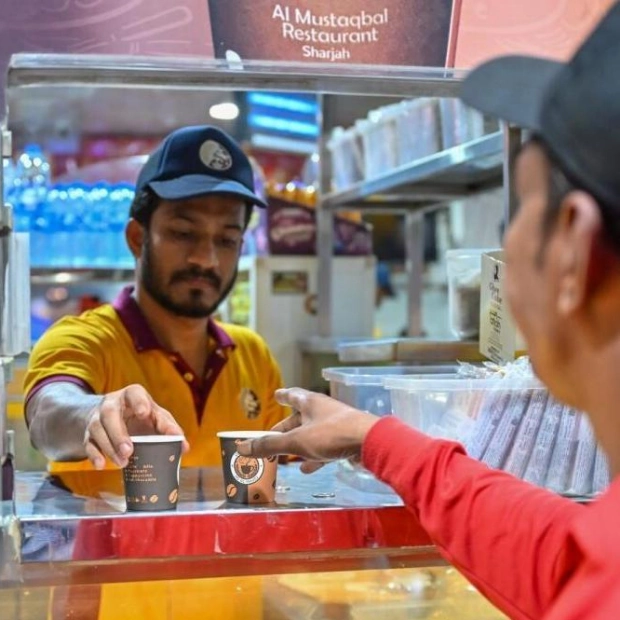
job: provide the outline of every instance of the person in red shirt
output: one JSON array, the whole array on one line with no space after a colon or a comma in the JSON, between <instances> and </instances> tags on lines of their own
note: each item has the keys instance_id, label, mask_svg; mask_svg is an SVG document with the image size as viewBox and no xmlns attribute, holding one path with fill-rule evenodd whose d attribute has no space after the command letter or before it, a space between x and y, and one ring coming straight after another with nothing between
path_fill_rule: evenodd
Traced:
<instances>
[{"instance_id":1,"label":"person in red shirt","mask_svg":"<svg viewBox=\"0 0 620 620\"><path fill-rule=\"evenodd\" d=\"M507 293L514 317L525 338L535 370L555 397L580 410L586 411L611 466L612 483L597 501L583 506L470 459L459 444L428 437L390 417L379 419L321 395L294 388L277 393L280 402L293 408L295 413L275 427L284 433L254 440L238 446L241 454L259 456L290 452L305 458L304 469L308 473L329 459L357 458L381 480L391 485L432 537L441 553L476 585L496 606L515 619L573 620L582 618L612 620L620 616L620 216L620 5L616 4L567 65L529 57L508 57L492 60L472 72L463 83L462 99L483 111L533 132L516 160L516 191L520 207L505 237Z\"/></svg>"}]
</instances>

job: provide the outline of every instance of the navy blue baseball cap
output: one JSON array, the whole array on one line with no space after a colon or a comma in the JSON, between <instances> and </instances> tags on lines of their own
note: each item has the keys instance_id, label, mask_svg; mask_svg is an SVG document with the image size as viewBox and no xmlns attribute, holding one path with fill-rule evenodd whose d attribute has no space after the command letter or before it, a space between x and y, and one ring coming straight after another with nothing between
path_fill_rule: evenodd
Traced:
<instances>
[{"instance_id":1,"label":"navy blue baseball cap","mask_svg":"<svg viewBox=\"0 0 620 620\"><path fill-rule=\"evenodd\" d=\"M136 194L149 187L158 196L165 200L178 200L213 194L225 194L238 197L250 204L266 208L266 204L255 192L253 171L249 160L236 141L223 131L215 127L206 125L185 127L174 131L163 140L149 157L138 177L136 185Z\"/></svg>"}]
</instances>

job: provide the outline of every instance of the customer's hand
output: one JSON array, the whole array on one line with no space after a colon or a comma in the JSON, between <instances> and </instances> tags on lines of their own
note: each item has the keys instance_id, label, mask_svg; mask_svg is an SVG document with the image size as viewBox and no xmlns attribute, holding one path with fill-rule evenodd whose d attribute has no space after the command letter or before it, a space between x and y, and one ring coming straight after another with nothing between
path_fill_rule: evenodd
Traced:
<instances>
[{"instance_id":1,"label":"customer's hand","mask_svg":"<svg viewBox=\"0 0 620 620\"><path fill-rule=\"evenodd\" d=\"M240 443L237 448L239 453L246 456L265 457L281 454L290 454L300 456L308 461L302 465L302 470L307 473L314 471L324 462L340 459L360 459L362 443L370 429L378 420L376 416L360 411L324 395L311 392L298 388L293 388L276 391L276 398L280 404L291 407L293 414L275 426L272 430L281 431L282 435L269 435Z\"/></svg>"},{"instance_id":2,"label":"customer's hand","mask_svg":"<svg viewBox=\"0 0 620 620\"><path fill-rule=\"evenodd\" d=\"M97 469L104 468L105 456L121 467L126 466L129 458L133 452L133 445L130 438L130 434L151 434L184 435L183 431L170 412L156 404L146 390L141 385L131 385L122 389L105 395L100 402L92 411L87 426L84 438L84 445L87 457ZM189 449L188 443L183 441L183 451Z\"/></svg>"}]
</instances>

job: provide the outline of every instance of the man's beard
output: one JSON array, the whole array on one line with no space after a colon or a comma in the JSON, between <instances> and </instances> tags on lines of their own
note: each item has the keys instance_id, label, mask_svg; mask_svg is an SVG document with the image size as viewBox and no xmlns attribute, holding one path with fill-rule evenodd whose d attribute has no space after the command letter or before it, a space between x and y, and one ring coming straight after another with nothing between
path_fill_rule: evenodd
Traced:
<instances>
[{"instance_id":1,"label":"man's beard","mask_svg":"<svg viewBox=\"0 0 620 620\"><path fill-rule=\"evenodd\" d=\"M207 305L202 298L203 290L190 291L190 296L194 298L184 302L176 302L166 291L166 283L162 282L163 278L157 272L157 268L154 262L150 244L149 236L147 235L144 242L142 253L141 283L149 294L160 306L177 316L187 318L207 318L215 312L220 304L228 295L235 283L237 275L237 266L230 281L222 288L223 284L221 277L211 270L202 270L197 267L175 272L171 275L168 284L189 279L202 278L210 282L220 293L216 303Z\"/></svg>"}]
</instances>

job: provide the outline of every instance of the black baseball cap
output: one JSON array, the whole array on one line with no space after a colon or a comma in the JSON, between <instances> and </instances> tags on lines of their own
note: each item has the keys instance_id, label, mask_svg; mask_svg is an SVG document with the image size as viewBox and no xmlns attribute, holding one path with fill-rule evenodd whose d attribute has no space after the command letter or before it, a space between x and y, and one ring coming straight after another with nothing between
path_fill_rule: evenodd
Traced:
<instances>
[{"instance_id":1,"label":"black baseball cap","mask_svg":"<svg viewBox=\"0 0 620 620\"><path fill-rule=\"evenodd\" d=\"M136 185L136 194L149 187L159 197L166 200L177 200L212 194L226 194L238 197L250 204L266 208L266 204L255 192L253 170L248 158L237 143L228 134L216 127L206 125L185 127L174 131L163 140L149 157L138 177Z\"/></svg>"},{"instance_id":2,"label":"black baseball cap","mask_svg":"<svg viewBox=\"0 0 620 620\"><path fill-rule=\"evenodd\" d=\"M597 198L610 204L619 203L620 197L620 4L616 3L569 61L565 63L527 56L505 56L487 62L472 71L463 82L460 95L467 104L485 113L531 131L541 139L570 179Z\"/></svg>"}]
</instances>

